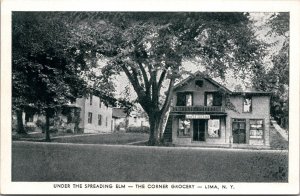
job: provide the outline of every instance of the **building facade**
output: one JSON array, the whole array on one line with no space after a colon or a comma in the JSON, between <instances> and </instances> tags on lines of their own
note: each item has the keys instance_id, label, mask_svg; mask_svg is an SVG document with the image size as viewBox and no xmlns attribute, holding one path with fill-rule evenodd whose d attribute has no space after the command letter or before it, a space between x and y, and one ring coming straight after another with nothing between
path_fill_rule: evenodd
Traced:
<instances>
[{"instance_id":1,"label":"building facade","mask_svg":"<svg viewBox=\"0 0 300 196\"><path fill-rule=\"evenodd\" d=\"M75 103L69 104L61 108L62 109L50 122L50 130L55 129L58 131L65 131L85 133L107 133L112 132L114 128L112 120L112 108L106 105L101 101L99 97L90 94L87 98L77 98ZM29 127L31 131L42 131L41 127L38 126L39 123L45 124L45 116L42 114L37 114L33 112L23 112L22 121L27 130ZM13 115L13 128L16 127L16 117L17 116ZM78 109L79 113L79 118L75 114ZM68 108L68 112L62 112L65 110L62 108ZM76 131L76 124L78 124L79 130Z\"/></svg>"},{"instance_id":2,"label":"building facade","mask_svg":"<svg viewBox=\"0 0 300 196\"><path fill-rule=\"evenodd\" d=\"M127 115L123 108L113 108L112 119L113 117L113 122L114 126L113 126L115 131L125 131L131 128L140 128L149 127L149 121L145 114L141 113L142 112L135 111L129 112L131 113Z\"/></svg>"},{"instance_id":3,"label":"building facade","mask_svg":"<svg viewBox=\"0 0 300 196\"><path fill-rule=\"evenodd\" d=\"M125 132L126 130L127 125L126 118L127 120L127 115L124 110L123 108L113 108L112 110L113 126L113 130L116 132Z\"/></svg>"},{"instance_id":4,"label":"building facade","mask_svg":"<svg viewBox=\"0 0 300 196\"><path fill-rule=\"evenodd\" d=\"M149 127L150 125L149 126L149 121L147 117L143 114L139 112L135 111L132 111L128 117L127 116L128 123L128 127Z\"/></svg>"},{"instance_id":5,"label":"building facade","mask_svg":"<svg viewBox=\"0 0 300 196\"><path fill-rule=\"evenodd\" d=\"M112 108L108 106L107 106L101 101L99 97L92 95L90 95L86 98L78 98L76 101L76 105L81 108L80 117L80 121L79 128L83 130L84 133L93 133L108 132L112 132L113 130L112 115Z\"/></svg>"},{"instance_id":6,"label":"building facade","mask_svg":"<svg viewBox=\"0 0 300 196\"><path fill-rule=\"evenodd\" d=\"M174 87L173 99L171 109L165 131L165 135L169 135L170 139L174 145L215 146L251 147L268 148L270 144L269 134L270 114L270 93L254 91L248 92L233 92L200 72L198 72L181 82Z\"/></svg>"}]
</instances>

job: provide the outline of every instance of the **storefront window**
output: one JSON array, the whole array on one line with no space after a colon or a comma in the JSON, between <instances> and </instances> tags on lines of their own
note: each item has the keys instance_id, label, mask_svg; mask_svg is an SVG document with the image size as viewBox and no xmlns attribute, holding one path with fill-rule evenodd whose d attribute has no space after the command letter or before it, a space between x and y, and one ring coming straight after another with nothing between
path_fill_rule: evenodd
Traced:
<instances>
[{"instance_id":1,"label":"storefront window","mask_svg":"<svg viewBox=\"0 0 300 196\"><path fill-rule=\"evenodd\" d=\"M179 138L181 136L190 136L191 128L190 123L191 125L190 120L184 119L179 118L178 134Z\"/></svg>"},{"instance_id":2,"label":"storefront window","mask_svg":"<svg viewBox=\"0 0 300 196\"><path fill-rule=\"evenodd\" d=\"M263 120L250 120L250 138L257 139L262 139L263 137Z\"/></svg>"},{"instance_id":3,"label":"storefront window","mask_svg":"<svg viewBox=\"0 0 300 196\"><path fill-rule=\"evenodd\" d=\"M208 136L214 138L215 138L220 136L220 120L218 119L209 119L208 122Z\"/></svg>"}]
</instances>

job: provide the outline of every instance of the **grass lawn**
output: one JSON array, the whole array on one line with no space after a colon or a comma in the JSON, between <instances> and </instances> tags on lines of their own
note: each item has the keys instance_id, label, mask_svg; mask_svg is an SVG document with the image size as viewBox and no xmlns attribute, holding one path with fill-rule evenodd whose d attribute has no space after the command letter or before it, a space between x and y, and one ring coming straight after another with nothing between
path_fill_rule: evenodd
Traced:
<instances>
[{"instance_id":1,"label":"grass lawn","mask_svg":"<svg viewBox=\"0 0 300 196\"><path fill-rule=\"evenodd\" d=\"M56 138L52 140L54 142L65 143L69 143L88 144L127 144L129 143L143 141L148 140L149 136L148 134L140 133L113 133L111 134L89 135L77 137L72 137Z\"/></svg>"},{"instance_id":2,"label":"grass lawn","mask_svg":"<svg viewBox=\"0 0 300 196\"><path fill-rule=\"evenodd\" d=\"M57 181L110 182L287 182L288 170L287 152L258 150L249 150L211 149L164 147L129 146L111 145L86 145L33 142L13 142L12 149L12 181Z\"/></svg>"},{"instance_id":3,"label":"grass lawn","mask_svg":"<svg viewBox=\"0 0 300 196\"><path fill-rule=\"evenodd\" d=\"M39 140L44 140L45 138L45 133L39 132L30 132L26 134L21 134L13 133L12 135L12 139L15 141L22 140L20 141L25 140L27 141L30 140L34 141ZM64 136L79 135L83 135L79 133L78 134L62 132L58 132L56 133L51 133L50 135L51 137Z\"/></svg>"},{"instance_id":4,"label":"grass lawn","mask_svg":"<svg viewBox=\"0 0 300 196\"><path fill-rule=\"evenodd\" d=\"M69 143L90 144L125 144L135 142L145 141L149 139L149 134L141 133L118 133L100 134L94 135L96 134L79 134L65 133L60 132L56 133L52 133L51 136L51 141L53 142L64 143ZM31 134L24 134L20 135L16 134L13 135L13 141L44 141L45 139L45 134L43 133L35 133ZM60 137L62 136L68 136L66 137Z\"/></svg>"}]
</instances>

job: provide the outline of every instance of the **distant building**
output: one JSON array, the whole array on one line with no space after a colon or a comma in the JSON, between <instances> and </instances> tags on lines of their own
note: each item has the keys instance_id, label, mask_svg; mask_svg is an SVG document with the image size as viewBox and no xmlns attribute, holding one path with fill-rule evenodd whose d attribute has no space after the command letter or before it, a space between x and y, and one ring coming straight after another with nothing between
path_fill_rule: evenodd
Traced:
<instances>
[{"instance_id":1,"label":"distant building","mask_svg":"<svg viewBox=\"0 0 300 196\"><path fill-rule=\"evenodd\" d=\"M72 132L76 132L75 128L77 123L79 128L78 132L87 133L107 133L113 131L112 112L112 108L106 105L101 101L99 97L90 94L87 98L77 98L75 103L69 104L63 107L59 114L52 120L51 127L57 127L58 131L62 131L71 130ZM37 124L39 123L38 121L45 123L45 116L41 114L27 113L23 112L23 123L25 127L33 128L37 131L41 131ZM13 126L17 125L16 124L16 119L13 114ZM77 119L75 112L77 109L79 112L79 116ZM67 108L67 112L63 112L66 110Z\"/></svg>"},{"instance_id":2,"label":"distant building","mask_svg":"<svg viewBox=\"0 0 300 196\"><path fill-rule=\"evenodd\" d=\"M143 113L135 111L132 111L128 117L128 127L149 127L149 121L146 115Z\"/></svg>"},{"instance_id":3,"label":"distant building","mask_svg":"<svg viewBox=\"0 0 300 196\"><path fill-rule=\"evenodd\" d=\"M269 147L270 143L270 135L269 131L270 119L270 93L258 91L246 92L233 92L218 83L209 77L197 71L194 75L189 77L178 84L174 88L174 95L171 108L165 130L164 135L166 139L177 145L210 146L225 146L248 147Z\"/></svg>"},{"instance_id":4,"label":"distant building","mask_svg":"<svg viewBox=\"0 0 300 196\"><path fill-rule=\"evenodd\" d=\"M127 121L126 123L127 118L127 114L125 112L123 108L112 108L112 112L113 126L113 131L117 131L116 132L120 131L124 132L126 131L127 123L126 125Z\"/></svg>"},{"instance_id":5,"label":"distant building","mask_svg":"<svg viewBox=\"0 0 300 196\"><path fill-rule=\"evenodd\" d=\"M147 117L142 113L137 111L132 111L128 116L125 112L123 108L113 108L113 114L112 114L114 121L114 130L117 131L126 131L128 128L149 127L149 122Z\"/></svg>"},{"instance_id":6,"label":"distant building","mask_svg":"<svg viewBox=\"0 0 300 196\"><path fill-rule=\"evenodd\" d=\"M112 132L113 128L112 119L112 108L108 106L107 106L101 101L99 97L92 95L90 95L86 98L78 98L76 101L76 105L81 108L80 116L81 122L80 120L79 128L83 129L84 134L85 133L93 133L108 132Z\"/></svg>"}]
</instances>

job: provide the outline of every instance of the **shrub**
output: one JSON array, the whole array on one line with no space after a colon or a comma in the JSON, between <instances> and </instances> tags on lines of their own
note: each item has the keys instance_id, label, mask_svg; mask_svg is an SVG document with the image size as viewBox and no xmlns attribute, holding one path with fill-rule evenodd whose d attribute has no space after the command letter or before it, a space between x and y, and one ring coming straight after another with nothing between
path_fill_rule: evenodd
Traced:
<instances>
[{"instance_id":1,"label":"shrub","mask_svg":"<svg viewBox=\"0 0 300 196\"><path fill-rule=\"evenodd\" d=\"M126 132L135 133L149 133L150 132L150 128L145 126L141 126L143 127L128 127L128 130L127 128Z\"/></svg>"},{"instance_id":2,"label":"shrub","mask_svg":"<svg viewBox=\"0 0 300 196\"><path fill-rule=\"evenodd\" d=\"M36 122L36 126L40 128L41 128L43 124L42 120L38 119Z\"/></svg>"},{"instance_id":3,"label":"shrub","mask_svg":"<svg viewBox=\"0 0 300 196\"><path fill-rule=\"evenodd\" d=\"M68 129L67 128L66 133L73 133L73 130L72 129Z\"/></svg>"},{"instance_id":4,"label":"shrub","mask_svg":"<svg viewBox=\"0 0 300 196\"><path fill-rule=\"evenodd\" d=\"M35 127L33 126L25 126L24 128L26 132L34 132L35 131Z\"/></svg>"},{"instance_id":5,"label":"shrub","mask_svg":"<svg viewBox=\"0 0 300 196\"><path fill-rule=\"evenodd\" d=\"M57 133L58 131L58 129L56 128L50 128L49 131L51 133Z\"/></svg>"},{"instance_id":6,"label":"shrub","mask_svg":"<svg viewBox=\"0 0 300 196\"><path fill-rule=\"evenodd\" d=\"M84 133L84 129L82 128L78 128L77 133Z\"/></svg>"},{"instance_id":7,"label":"shrub","mask_svg":"<svg viewBox=\"0 0 300 196\"><path fill-rule=\"evenodd\" d=\"M39 119L38 119L36 123L36 126L40 128L42 130L43 134L46 128L46 123L43 121Z\"/></svg>"}]
</instances>

